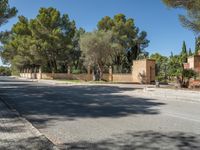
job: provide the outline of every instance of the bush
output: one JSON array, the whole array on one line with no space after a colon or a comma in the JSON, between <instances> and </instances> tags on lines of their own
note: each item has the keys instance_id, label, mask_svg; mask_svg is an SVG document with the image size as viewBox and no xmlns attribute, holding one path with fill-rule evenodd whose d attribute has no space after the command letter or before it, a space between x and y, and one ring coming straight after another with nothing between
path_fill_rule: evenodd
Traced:
<instances>
[{"instance_id":1,"label":"bush","mask_svg":"<svg viewBox=\"0 0 200 150\"><path fill-rule=\"evenodd\" d=\"M81 70L79 69L73 69L72 72L72 74L80 74L81 72Z\"/></svg>"},{"instance_id":2,"label":"bush","mask_svg":"<svg viewBox=\"0 0 200 150\"><path fill-rule=\"evenodd\" d=\"M191 78L196 78L197 76L197 74L194 70L190 69L183 69L182 73L182 77L177 79L179 80L179 82L182 88L183 87L188 88L189 87L189 83Z\"/></svg>"},{"instance_id":3,"label":"bush","mask_svg":"<svg viewBox=\"0 0 200 150\"><path fill-rule=\"evenodd\" d=\"M6 76L10 76L11 74L11 69L8 67L0 66L0 75Z\"/></svg>"},{"instance_id":4,"label":"bush","mask_svg":"<svg viewBox=\"0 0 200 150\"><path fill-rule=\"evenodd\" d=\"M182 75L184 78L189 79L197 77L197 74L194 70L190 69L184 69Z\"/></svg>"}]
</instances>

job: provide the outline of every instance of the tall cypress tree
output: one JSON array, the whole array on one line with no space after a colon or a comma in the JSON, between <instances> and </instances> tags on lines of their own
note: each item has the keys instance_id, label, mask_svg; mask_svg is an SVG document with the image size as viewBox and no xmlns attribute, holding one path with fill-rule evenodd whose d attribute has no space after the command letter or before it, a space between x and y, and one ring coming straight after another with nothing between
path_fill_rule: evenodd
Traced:
<instances>
[{"instance_id":1,"label":"tall cypress tree","mask_svg":"<svg viewBox=\"0 0 200 150\"><path fill-rule=\"evenodd\" d=\"M180 55L183 62L183 63L187 62L187 57L188 57L186 45L185 41L183 41L182 50Z\"/></svg>"},{"instance_id":2,"label":"tall cypress tree","mask_svg":"<svg viewBox=\"0 0 200 150\"><path fill-rule=\"evenodd\" d=\"M171 59L174 55L172 51L171 50L170 57Z\"/></svg>"},{"instance_id":3,"label":"tall cypress tree","mask_svg":"<svg viewBox=\"0 0 200 150\"><path fill-rule=\"evenodd\" d=\"M191 49L190 47L188 54L188 56L192 56L193 54Z\"/></svg>"}]
</instances>

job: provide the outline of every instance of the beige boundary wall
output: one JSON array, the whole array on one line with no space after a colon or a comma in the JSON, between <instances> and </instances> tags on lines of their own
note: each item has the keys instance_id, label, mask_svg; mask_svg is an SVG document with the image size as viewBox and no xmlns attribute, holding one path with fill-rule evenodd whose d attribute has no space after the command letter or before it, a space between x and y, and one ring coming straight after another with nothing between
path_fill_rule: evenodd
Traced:
<instances>
[{"instance_id":1,"label":"beige boundary wall","mask_svg":"<svg viewBox=\"0 0 200 150\"><path fill-rule=\"evenodd\" d=\"M124 83L122 82L126 83L130 83L134 82L133 79L133 78L132 74L113 74L112 77L113 75L112 79L113 77L113 82L121 82Z\"/></svg>"},{"instance_id":2,"label":"beige boundary wall","mask_svg":"<svg viewBox=\"0 0 200 150\"><path fill-rule=\"evenodd\" d=\"M38 73L20 73L20 77L31 79L45 79L49 80L54 79L59 79L72 80L76 80L91 81L93 80L93 78L92 74L88 75L90 74L75 74L59 73L53 73L55 74L49 73L40 73L42 74ZM109 74L104 74L103 77L104 80L109 81Z\"/></svg>"},{"instance_id":3,"label":"beige boundary wall","mask_svg":"<svg viewBox=\"0 0 200 150\"><path fill-rule=\"evenodd\" d=\"M88 75L89 74L76 74L60 73L53 73L55 74L49 73L40 73L42 74L38 73L20 73L20 76L24 78L35 79L59 79L74 80L78 80L91 81L92 79L92 74Z\"/></svg>"},{"instance_id":4,"label":"beige boundary wall","mask_svg":"<svg viewBox=\"0 0 200 150\"><path fill-rule=\"evenodd\" d=\"M200 73L200 55L195 55L197 56L189 57L188 60L189 68L192 69L193 69L197 72Z\"/></svg>"},{"instance_id":5,"label":"beige boundary wall","mask_svg":"<svg viewBox=\"0 0 200 150\"><path fill-rule=\"evenodd\" d=\"M132 73L128 74L113 74L112 71L112 67L110 67L109 72L109 74L104 74L103 76L103 80L112 82L127 83L150 83L154 81L155 81L155 61L150 59L143 59L145 60L141 60L133 61L133 68ZM24 78L35 79L57 79L76 80L91 81L93 80L93 76L91 73L79 74L61 73L20 73L20 76Z\"/></svg>"},{"instance_id":6,"label":"beige boundary wall","mask_svg":"<svg viewBox=\"0 0 200 150\"><path fill-rule=\"evenodd\" d=\"M191 69L195 70L200 76L200 49L198 53L199 54L192 56L188 57L187 62L188 63L184 63L184 68L187 69Z\"/></svg>"}]
</instances>

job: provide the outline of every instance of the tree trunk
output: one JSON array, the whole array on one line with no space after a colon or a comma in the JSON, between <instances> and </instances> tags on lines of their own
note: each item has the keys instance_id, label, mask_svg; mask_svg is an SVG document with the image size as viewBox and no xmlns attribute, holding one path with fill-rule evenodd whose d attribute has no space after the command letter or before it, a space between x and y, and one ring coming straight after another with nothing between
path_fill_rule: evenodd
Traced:
<instances>
[{"instance_id":1,"label":"tree trunk","mask_svg":"<svg viewBox=\"0 0 200 150\"><path fill-rule=\"evenodd\" d=\"M177 87L180 88L182 87L182 82L179 76L176 77L177 83Z\"/></svg>"},{"instance_id":2,"label":"tree trunk","mask_svg":"<svg viewBox=\"0 0 200 150\"><path fill-rule=\"evenodd\" d=\"M100 81L103 79L103 66L99 65L98 65L100 77L100 79L99 77Z\"/></svg>"},{"instance_id":3,"label":"tree trunk","mask_svg":"<svg viewBox=\"0 0 200 150\"><path fill-rule=\"evenodd\" d=\"M53 61L54 72L57 72L57 63L55 59Z\"/></svg>"}]
</instances>

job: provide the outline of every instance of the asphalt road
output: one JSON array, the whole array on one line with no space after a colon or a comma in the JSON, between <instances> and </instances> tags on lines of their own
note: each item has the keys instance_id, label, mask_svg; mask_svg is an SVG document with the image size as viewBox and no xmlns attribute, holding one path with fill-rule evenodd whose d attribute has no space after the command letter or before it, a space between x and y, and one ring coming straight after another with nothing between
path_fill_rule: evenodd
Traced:
<instances>
[{"instance_id":1,"label":"asphalt road","mask_svg":"<svg viewBox=\"0 0 200 150\"><path fill-rule=\"evenodd\" d=\"M200 150L200 101L200 93L196 92L180 91L171 90L167 91L163 90L144 90L135 85L65 85L52 85L13 79L5 77L0 77L0 95L24 117L32 123L36 128L61 149L98 149L103 150L120 149L135 149L139 150L144 149L148 149L152 150L159 149L179 150L194 149Z\"/></svg>"}]
</instances>

